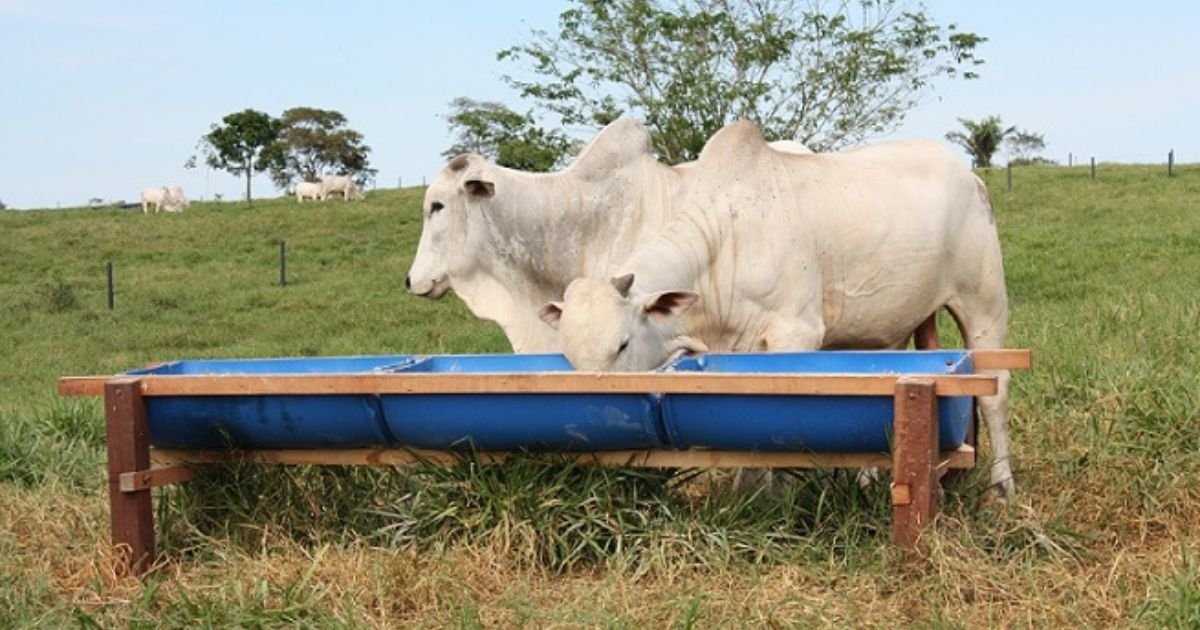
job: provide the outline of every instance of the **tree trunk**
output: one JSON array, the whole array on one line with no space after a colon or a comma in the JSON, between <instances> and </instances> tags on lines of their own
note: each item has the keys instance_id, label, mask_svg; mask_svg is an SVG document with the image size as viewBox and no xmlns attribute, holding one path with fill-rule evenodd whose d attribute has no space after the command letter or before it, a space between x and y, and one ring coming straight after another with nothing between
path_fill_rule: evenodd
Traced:
<instances>
[{"instance_id":1,"label":"tree trunk","mask_svg":"<svg viewBox=\"0 0 1200 630\"><path fill-rule=\"evenodd\" d=\"M252 205L251 189L252 167L252 160L247 160L245 167L246 181L246 187L245 198L248 205Z\"/></svg>"}]
</instances>

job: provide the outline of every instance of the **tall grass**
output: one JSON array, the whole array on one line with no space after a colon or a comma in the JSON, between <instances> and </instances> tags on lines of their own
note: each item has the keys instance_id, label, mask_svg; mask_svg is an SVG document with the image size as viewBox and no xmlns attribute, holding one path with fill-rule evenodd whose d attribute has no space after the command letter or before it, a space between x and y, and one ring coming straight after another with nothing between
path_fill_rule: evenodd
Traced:
<instances>
[{"instance_id":1,"label":"tall grass","mask_svg":"<svg viewBox=\"0 0 1200 630\"><path fill-rule=\"evenodd\" d=\"M499 467L473 463L408 470L233 466L216 468L197 481L156 493L162 547L171 560L144 586L110 573L103 461L103 415L98 401L57 399L53 381L60 375L117 372L150 362L182 358L506 351L499 328L476 319L453 297L433 303L404 294L403 279L419 236L421 190L375 191L362 203L199 203L177 216L102 209L0 213L0 477L0 625L330 625L707 627L752 625L959 626L1195 626L1200 482L1200 340L1200 167L1181 166L1170 180L1156 167L1102 166L1095 182L1084 168L1029 167L1016 170L1014 192L1006 192L1003 171L985 171L1001 230L1011 302L1010 346L1034 348L1036 369L1014 376L1012 434L1020 495L1007 507L984 499L984 469L947 489L928 564L905 568L890 546L886 487L861 492L846 472L808 472L774 493L732 493L726 477L589 469L536 458ZM278 240L288 240L289 286L278 287ZM103 264L116 267L116 309L107 310Z\"/></svg>"}]
</instances>

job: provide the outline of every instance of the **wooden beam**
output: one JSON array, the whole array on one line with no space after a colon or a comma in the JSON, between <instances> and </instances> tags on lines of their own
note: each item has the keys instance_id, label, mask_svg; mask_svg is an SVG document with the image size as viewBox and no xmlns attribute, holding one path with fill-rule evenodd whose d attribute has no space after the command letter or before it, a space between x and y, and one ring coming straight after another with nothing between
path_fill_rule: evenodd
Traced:
<instances>
[{"instance_id":1,"label":"wooden beam","mask_svg":"<svg viewBox=\"0 0 1200 630\"><path fill-rule=\"evenodd\" d=\"M762 467L767 468L862 468L867 467L890 468L893 460L888 454L860 453L803 453L694 450L681 451L663 450L626 450L589 453L561 453L544 454L546 458L574 461L582 465L676 468ZM239 451L151 449L151 458L156 465L203 464L242 462L289 465L348 465L403 466L426 462L438 464L453 464L467 457L486 463L501 462L515 454L508 452L478 452L469 454L446 451L407 449L284 449ZM939 465L951 469L968 468L974 465L974 450L964 445L956 450L941 453Z\"/></svg>"},{"instance_id":2,"label":"wooden beam","mask_svg":"<svg viewBox=\"0 0 1200 630\"><path fill-rule=\"evenodd\" d=\"M58 392L60 396L104 396L104 388L105 382L117 377L111 376L67 376L58 379Z\"/></svg>"},{"instance_id":3,"label":"wooden beam","mask_svg":"<svg viewBox=\"0 0 1200 630\"><path fill-rule=\"evenodd\" d=\"M996 369L1031 369L1032 365L1031 351L1027 349L995 349L991 350L971 350L975 370Z\"/></svg>"},{"instance_id":4,"label":"wooden beam","mask_svg":"<svg viewBox=\"0 0 1200 630\"><path fill-rule=\"evenodd\" d=\"M912 552L918 551L922 530L928 526L936 512L936 497L938 477L938 434L937 401L932 380L907 376L898 382L895 389L894 454L892 494L893 504L893 538L897 545Z\"/></svg>"},{"instance_id":5,"label":"wooden beam","mask_svg":"<svg viewBox=\"0 0 1200 630\"><path fill-rule=\"evenodd\" d=\"M145 403L136 378L120 378L107 381L105 388L109 496L111 513L112 539L119 565L118 571L128 575L140 575L146 572L152 564L155 556L155 538L151 492L123 492L121 486L122 474L145 470L150 467L149 443Z\"/></svg>"},{"instance_id":6,"label":"wooden beam","mask_svg":"<svg viewBox=\"0 0 1200 630\"><path fill-rule=\"evenodd\" d=\"M319 374L298 375L144 376L140 380L143 395L149 397L175 396L300 395L411 394L622 393L781 395L879 396L892 395L899 374L841 374L637 373L549 372L545 373L436 373L339 375ZM929 375L939 396L982 396L996 394L996 377L987 375Z\"/></svg>"},{"instance_id":7,"label":"wooden beam","mask_svg":"<svg viewBox=\"0 0 1200 630\"><path fill-rule=\"evenodd\" d=\"M119 481L121 491L127 493L148 490L154 487L184 482L193 479L196 475L194 469L185 465L176 465L131 472L121 473Z\"/></svg>"}]
</instances>

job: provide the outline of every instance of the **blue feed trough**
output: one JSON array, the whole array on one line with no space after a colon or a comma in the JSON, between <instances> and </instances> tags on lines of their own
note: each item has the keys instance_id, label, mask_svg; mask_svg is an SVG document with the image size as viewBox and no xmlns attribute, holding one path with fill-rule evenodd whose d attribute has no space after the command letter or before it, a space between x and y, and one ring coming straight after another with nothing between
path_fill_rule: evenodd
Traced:
<instances>
[{"instance_id":1,"label":"blue feed trough","mask_svg":"<svg viewBox=\"0 0 1200 630\"><path fill-rule=\"evenodd\" d=\"M891 396L735 396L674 394L662 398L662 417L668 437L673 447L757 451L859 452L888 452L895 406ZM898 352L819 352L748 354L712 354L678 360L668 370L718 373L879 374L972 374L972 360L968 351ZM940 449L955 449L963 443L972 412L971 397L938 398Z\"/></svg>"},{"instance_id":2,"label":"blue feed trough","mask_svg":"<svg viewBox=\"0 0 1200 630\"><path fill-rule=\"evenodd\" d=\"M428 449L587 451L697 448L758 451L887 452L894 410L891 396L793 396L712 394L459 393L454 394L258 395L188 395L145 398L151 445L162 448L319 448L404 447ZM515 374L571 371L562 355L399 355L332 358L180 361L126 373L130 375L325 375L455 373ZM972 372L971 355L965 351L929 352L816 352L769 354L717 354L681 359L663 370L683 372L834 374L964 374ZM971 398L939 398L941 447L948 450L962 444L971 415Z\"/></svg>"}]
</instances>

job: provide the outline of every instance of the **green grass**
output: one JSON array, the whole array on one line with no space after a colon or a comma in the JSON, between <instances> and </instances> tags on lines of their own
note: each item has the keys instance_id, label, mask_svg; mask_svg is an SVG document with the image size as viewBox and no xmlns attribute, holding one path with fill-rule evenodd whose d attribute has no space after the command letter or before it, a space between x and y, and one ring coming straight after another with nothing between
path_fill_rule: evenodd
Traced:
<instances>
[{"instance_id":1,"label":"green grass","mask_svg":"<svg viewBox=\"0 0 1200 630\"><path fill-rule=\"evenodd\" d=\"M150 362L185 358L506 351L498 327L476 319L452 296L435 303L406 295L402 285L420 230L420 189L374 191L361 203L196 203L182 215L87 209L0 213L0 549L0 626L293 626L624 627L861 626L1196 626L1200 501L1200 166L1184 165L1168 180L1162 167L1099 165L1097 182L1082 168L1030 167L1014 171L1014 192L1005 191L1004 171L985 171L1001 230L1012 309L1009 346L1033 348L1036 369L1014 376L1012 432L1020 497L1007 507L985 501L982 469L948 490L927 565L906 569L890 546L886 486L862 493L844 471L806 474L776 494L733 494L726 476L672 477L640 471L596 470L536 461L400 471L321 467L228 467L157 495L161 547L170 559L153 580L141 585L110 574L100 402L59 399L54 390L58 375L120 372ZM104 265L116 266L116 310L106 307ZM278 287L278 240L288 241L288 287Z\"/></svg>"}]
</instances>

